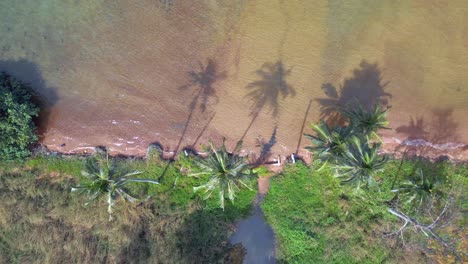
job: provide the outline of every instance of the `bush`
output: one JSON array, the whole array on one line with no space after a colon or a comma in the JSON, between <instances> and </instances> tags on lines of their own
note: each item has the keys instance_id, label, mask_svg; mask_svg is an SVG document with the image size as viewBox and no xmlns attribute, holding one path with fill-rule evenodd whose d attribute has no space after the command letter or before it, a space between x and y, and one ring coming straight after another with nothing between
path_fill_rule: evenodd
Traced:
<instances>
[{"instance_id":1,"label":"bush","mask_svg":"<svg viewBox=\"0 0 468 264\"><path fill-rule=\"evenodd\" d=\"M27 85L4 73L0 73L0 160L9 160L17 158L23 158L31 154L27 147L38 140L35 132L35 126L33 122L33 118L39 115L39 109L37 105L32 102L33 93L32 89Z\"/></svg>"}]
</instances>

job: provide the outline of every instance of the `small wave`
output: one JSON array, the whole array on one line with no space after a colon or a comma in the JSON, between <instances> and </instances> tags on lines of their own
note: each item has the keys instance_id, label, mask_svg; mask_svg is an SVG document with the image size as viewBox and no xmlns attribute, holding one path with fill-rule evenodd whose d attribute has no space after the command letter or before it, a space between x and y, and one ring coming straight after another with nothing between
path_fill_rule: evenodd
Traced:
<instances>
[{"instance_id":1,"label":"small wave","mask_svg":"<svg viewBox=\"0 0 468 264\"><path fill-rule=\"evenodd\" d=\"M408 140L405 140L401 143L402 145L420 147L430 147L439 150L452 150L464 147L466 145L462 143L458 143L450 142L441 144L433 143L427 141L422 139L418 139L410 140L406 139Z\"/></svg>"}]
</instances>

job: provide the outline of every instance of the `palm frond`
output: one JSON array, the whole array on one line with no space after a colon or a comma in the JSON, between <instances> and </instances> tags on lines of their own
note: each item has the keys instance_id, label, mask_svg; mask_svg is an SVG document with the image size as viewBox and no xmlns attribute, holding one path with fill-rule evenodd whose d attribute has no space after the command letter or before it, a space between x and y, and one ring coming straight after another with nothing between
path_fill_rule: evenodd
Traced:
<instances>
[{"instance_id":1,"label":"palm frond","mask_svg":"<svg viewBox=\"0 0 468 264\"><path fill-rule=\"evenodd\" d=\"M237 155L229 153L226 148L224 143L218 151L211 142L210 147L210 153L208 157L197 161L197 164L203 172L190 174L189 176L210 175L210 178L207 183L201 185L193 188L194 192L202 190L209 194L205 196L205 199L210 198L213 191L217 188L218 194L218 198L221 199L220 206L224 210L224 199L227 197L231 202L235 200L236 193L240 188L240 186L245 187L251 190L251 189L244 181L254 178L257 175L250 169L245 160Z\"/></svg>"}]
</instances>

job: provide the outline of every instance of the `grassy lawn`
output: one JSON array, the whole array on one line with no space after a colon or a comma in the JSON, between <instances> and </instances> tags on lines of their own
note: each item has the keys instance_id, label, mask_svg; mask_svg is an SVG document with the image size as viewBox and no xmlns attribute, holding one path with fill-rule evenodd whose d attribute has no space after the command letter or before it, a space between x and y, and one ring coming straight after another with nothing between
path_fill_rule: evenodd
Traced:
<instances>
[{"instance_id":1,"label":"grassy lawn","mask_svg":"<svg viewBox=\"0 0 468 264\"><path fill-rule=\"evenodd\" d=\"M0 263L223 263L230 248L228 241L235 220L248 214L256 192L245 190L240 191L234 205L227 201L224 213L219 207L217 199L203 200L192 188L206 182L207 178L189 177L179 171L194 170L193 162L186 158L170 164L157 159L145 160L121 159L118 166L124 166L143 171L138 177L156 179L163 175L159 185L147 184L128 184L129 191L136 197L141 198L137 203L126 203L119 199L115 206L115 221L109 222L106 210L107 205L104 197L85 206L87 196L69 192L71 187L77 185L82 179L80 172L84 167L84 159L76 157L34 157L21 162L0 163Z\"/></svg>"},{"instance_id":2,"label":"grassy lawn","mask_svg":"<svg viewBox=\"0 0 468 264\"><path fill-rule=\"evenodd\" d=\"M443 263L454 261L454 256L433 240L424 239L419 232L405 232L405 244L395 236L387 236L403 224L399 219L388 212L387 208L399 201L392 190L392 185L397 186L403 181L403 175L411 173L417 161L405 161L400 165L401 161L390 161L383 172L379 173L376 178L381 189L355 191L351 186L341 186L329 167L317 172L318 165L309 167L302 164L287 166L282 173L272 178L270 189L262 205L267 220L272 226L277 238L277 256L280 263L426 263L430 260ZM433 164L429 162L418 162L418 166L422 167L427 173L432 172L440 178L439 192L447 194L451 191L455 198L450 225L438 231L442 238L454 241L454 248L461 252L466 252L466 243L463 238L467 233L463 229L467 220L460 212L466 211L467 205L463 190L468 177L468 166L456 166L446 163ZM405 197L401 196L400 208L408 211L415 207L403 202ZM424 209L413 210L412 214L423 220Z\"/></svg>"}]
</instances>

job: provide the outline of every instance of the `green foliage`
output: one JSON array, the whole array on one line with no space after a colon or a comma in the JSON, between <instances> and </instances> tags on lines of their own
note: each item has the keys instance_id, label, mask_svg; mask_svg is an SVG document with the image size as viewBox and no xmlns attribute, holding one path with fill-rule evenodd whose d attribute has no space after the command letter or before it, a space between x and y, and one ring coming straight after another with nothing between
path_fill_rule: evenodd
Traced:
<instances>
[{"instance_id":1,"label":"green foliage","mask_svg":"<svg viewBox=\"0 0 468 264\"><path fill-rule=\"evenodd\" d=\"M38 115L39 109L31 100L33 93L31 88L25 84L4 73L0 74L0 159L9 160L19 158L23 158L31 154L27 148L31 144L37 141L37 137L35 134L35 126L32 119Z\"/></svg>"},{"instance_id":2,"label":"green foliage","mask_svg":"<svg viewBox=\"0 0 468 264\"><path fill-rule=\"evenodd\" d=\"M245 186L248 190L253 190L248 185L250 180L256 176L256 175L249 166L244 158L237 155L228 153L224 144L224 142L220 150L218 150L211 143L211 150L208 157L197 161L197 164L201 170L201 172L189 174L190 176L209 175L209 179L207 183L194 187L194 191L203 190L206 195L204 199L208 199L216 189L217 190L219 199L219 205L224 211L224 202L226 197L233 202L235 198L235 193Z\"/></svg>"},{"instance_id":3,"label":"green foliage","mask_svg":"<svg viewBox=\"0 0 468 264\"><path fill-rule=\"evenodd\" d=\"M376 134L379 129L390 129L387 127L389 123L386 117L388 108L384 110L381 109L380 105L375 105L373 111L367 112L361 105L357 105L357 107L348 109L343 111L342 114L349 119L350 125L354 131L354 135L362 135L368 138L368 140L373 138L377 139L381 141L380 137Z\"/></svg>"},{"instance_id":4,"label":"green foliage","mask_svg":"<svg viewBox=\"0 0 468 264\"><path fill-rule=\"evenodd\" d=\"M275 231L278 245L277 257L281 263L380 263L389 258L393 251L380 238L380 233L385 225L385 217L386 207L383 203L379 192L369 191L362 195L357 196L344 194L346 186L340 187L339 181L333 176L333 172L327 167L318 171L316 165L310 168L297 162L296 166L287 166L282 174L272 178L269 192L266 196L262 205L267 220ZM383 188L382 192L390 193L389 188Z\"/></svg>"},{"instance_id":5,"label":"green foliage","mask_svg":"<svg viewBox=\"0 0 468 264\"><path fill-rule=\"evenodd\" d=\"M148 161L139 159L114 159L115 166L125 168L129 171L143 171L140 176L146 178L155 178L165 172L164 180L159 184L130 184L126 186L130 192L138 197L150 197L135 203L121 203L113 209L118 216L111 222L107 222L108 214L101 208L106 205L105 199L95 200L96 206L82 207L87 201L87 196L73 195L69 188L87 180L86 176L78 176L86 162L86 158L53 156L28 158L25 162L0 162L0 263L175 263L224 263L224 257L229 249L228 239L232 231L233 223L250 212L251 205L256 193L242 190L238 192L235 204L227 204L224 212L218 208L218 204L213 201L203 201L192 191L193 187L208 180L208 176L190 177L180 173L183 163L184 169L192 166L196 169L193 160L188 158L181 162Z\"/></svg>"},{"instance_id":6,"label":"green foliage","mask_svg":"<svg viewBox=\"0 0 468 264\"><path fill-rule=\"evenodd\" d=\"M127 193L125 189L126 185L131 182L137 182L157 184L160 183L152 179L138 178L128 178L142 173L138 170L134 171L129 170L127 167L117 167L115 161L108 156L107 153L99 153L94 157L87 159L86 164L86 170L82 171L82 175L87 178L88 181L86 181L77 186L72 188L72 192L76 191L90 195L90 202L99 198L104 195L107 195L108 210L109 216L109 221L113 220L112 213L112 208L114 204L114 200L118 197L120 197L124 200L131 202L135 202L137 198L134 198Z\"/></svg>"},{"instance_id":7,"label":"green foliage","mask_svg":"<svg viewBox=\"0 0 468 264\"><path fill-rule=\"evenodd\" d=\"M373 180L373 175L382 169L387 160L386 156L380 157L378 156L377 152L381 144L369 143L354 136L350 140L350 145L349 149L344 156L335 167L337 170L337 176L347 178L341 182L344 183L357 183L358 190L362 182L366 183L366 187L371 186L376 186L374 178Z\"/></svg>"},{"instance_id":8,"label":"green foliage","mask_svg":"<svg viewBox=\"0 0 468 264\"><path fill-rule=\"evenodd\" d=\"M463 246L466 234L463 230L466 220L463 212L466 208L466 185L468 178L468 167L464 165L455 165L448 162L432 162L420 158L402 161L396 173L399 187L393 190L396 194L391 203L389 210L397 219L398 225L394 230L394 235L400 243L417 247L423 252L432 256L437 259L454 259L458 262L462 262Z\"/></svg>"},{"instance_id":9,"label":"green foliage","mask_svg":"<svg viewBox=\"0 0 468 264\"><path fill-rule=\"evenodd\" d=\"M324 163L319 170L331 162L331 166L335 168L336 176L345 178L341 183L355 183L358 191L362 182L365 183L366 187L375 185L372 175L381 169L387 160L385 157L379 158L377 154L381 144L372 143L371 139L376 138L381 141L377 134L377 129L387 129L388 122L386 119L386 110L382 110L377 104L371 112L366 111L362 106L358 105L357 107L351 109L343 110L342 115L349 120L349 125L345 126L338 126L331 128L323 121L311 126L316 134L316 136L305 134L306 138L310 139L314 146L305 148L314 153L314 158Z\"/></svg>"},{"instance_id":10,"label":"green foliage","mask_svg":"<svg viewBox=\"0 0 468 264\"><path fill-rule=\"evenodd\" d=\"M406 196L406 202L410 203L414 201L417 205L417 206L421 206L425 202L431 199L434 192L438 184L437 178L428 176L423 172L422 168L417 167L413 174L407 176L407 180L400 184L399 188L392 190L394 192L398 192L401 197Z\"/></svg>"},{"instance_id":11,"label":"green foliage","mask_svg":"<svg viewBox=\"0 0 468 264\"><path fill-rule=\"evenodd\" d=\"M350 135L351 137L352 131L350 127L344 127L338 126L331 128L323 121L321 121L317 124L313 124L312 128L317 135L316 136L308 134L305 134L305 137L311 140L313 147L306 147L309 151L313 152L316 158L320 160L326 164L331 160L336 163L338 159L342 158L345 154L347 150L347 146Z\"/></svg>"},{"instance_id":12,"label":"green foliage","mask_svg":"<svg viewBox=\"0 0 468 264\"><path fill-rule=\"evenodd\" d=\"M299 163L293 166L287 166L281 174L272 178L269 192L264 199L262 206L267 220L275 231L278 247L277 256L280 263L427 263L437 259L448 259L447 253L453 254L442 246L429 239L415 228L408 228L404 235L405 245L413 249L408 251L399 242L400 236L394 237L389 235L398 229L405 223L387 212L389 206L405 212L412 218L422 223L431 223L441 211L448 199L454 199L448 215L443 215L438 224L444 226L436 232L442 238L451 242L454 248L462 250L466 220L462 213L467 207L465 189L468 173L467 166L416 160L389 160L382 169L374 174L374 178L381 184L379 190L370 189L358 194L349 191L350 186L341 186L329 166L319 171L317 161L311 168ZM414 203L406 203L408 196L395 197L391 183L396 175L398 182L406 182L406 176L415 171L415 167L420 167L428 177L434 177L433 181L437 181L437 198L426 202L425 210L415 210ZM424 254L415 253L416 249L422 250Z\"/></svg>"}]
</instances>

